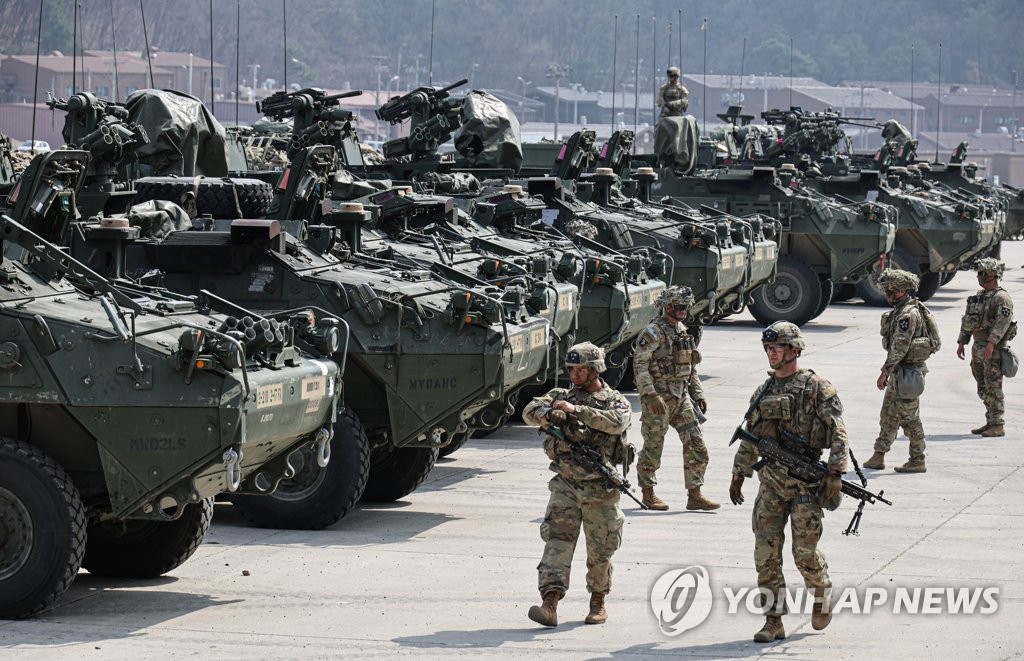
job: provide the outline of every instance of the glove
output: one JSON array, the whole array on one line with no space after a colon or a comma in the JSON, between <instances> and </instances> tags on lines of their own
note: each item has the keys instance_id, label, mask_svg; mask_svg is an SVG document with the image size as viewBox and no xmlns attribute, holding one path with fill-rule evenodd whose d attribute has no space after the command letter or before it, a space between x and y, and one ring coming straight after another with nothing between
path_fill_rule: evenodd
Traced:
<instances>
[{"instance_id":1,"label":"glove","mask_svg":"<svg viewBox=\"0 0 1024 661\"><path fill-rule=\"evenodd\" d=\"M744 476L741 474L737 474L733 476L730 486L729 491L731 502L735 505L740 505L745 501L742 493L742 487L744 480Z\"/></svg>"},{"instance_id":2,"label":"glove","mask_svg":"<svg viewBox=\"0 0 1024 661\"><path fill-rule=\"evenodd\" d=\"M695 401L698 408L702 414L706 414L707 410L707 403L705 399L700 399Z\"/></svg>"},{"instance_id":3,"label":"glove","mask_svg":"<svg viewBox=\"0 0 1024 661\"><path fill-rule=\"evenodd\" d=\"M547 419L550 424L557 427L561 427L565 425L567 418L566 412L561 410L550 410L546 416Z\"/></svg>"},{"instance_id":4,"label":"glove","mask_svg":"<svg viewBox=\"0 0 1024 661\"><path fill-rule=\"evenodd\" d=\"M821 495L826 500L830 500L836 497L841 492L842 481L840 476L830 474L821 480Z\"/></svg>"},{"instance_id":5,"label":"glove","mask_svg":"<svg viewBox=\"0 0 1024 661\"><path fill-rule=\"evenodd\" d=\"M664 400L661 396L656 394L652 395L647 395L641 396L642 403L645 404L652 414L660 416L665 415L667 411L667 406Z\"/></svg>"}]
</instances>

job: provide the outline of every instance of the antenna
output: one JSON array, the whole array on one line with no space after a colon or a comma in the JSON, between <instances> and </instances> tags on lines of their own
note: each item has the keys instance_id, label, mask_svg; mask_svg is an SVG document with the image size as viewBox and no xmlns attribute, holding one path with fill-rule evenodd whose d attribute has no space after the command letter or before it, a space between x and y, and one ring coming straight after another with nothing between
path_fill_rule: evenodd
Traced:
<instances>
[{"instance_id":1,"label":"antenna","mask_svg":"<svg viewBox=\"0 0 1024 661\"><path fill-rule=\"evenodd\" d=\"M77 93L77 58L78 18L78 10L79 4L78 0L74 0L73 21L73 37L72 60L73 65L72 88L72 93Z\"/></svg>"},{"instance_id":2,"label":"antenna","mask_svg":"<svg viewBox=\"0 0 1024 661\"><path fill-rule=\"evenodd\" d=\"M742 105L743 99L743 83L745 64L745 59L746 39L744 36L742 47L741 61L740 78L739 97L737 105Z\"/></svg>"},{"instance_id":3,"label":"antenna","mask_svg":"<svg viewBox=\"0 0 1024 661\"><path fill-rule=\"evenodd\" d=\"M790 80L789 99L789 104L792 109L793 103L793 39L791 36L790 41L790 69L789 76Z\"/></svg>"},{"instance_id":4,"label":"antenna","mask_svg":"<svg viewBox=\"0 0 1024 661\"><path fill-rule=\"evenodd\" d=\"M109 0L109 4L111 19L111 30L113 54L114 84L114 101L116 102L119 98L119 87L117 61L116 35L114 9L113 4L113 0Z\"/></svg>"},{"instance_id":5,"label":"antenna","mask_svg":"<svg viewBox=\"0 0 1024 661\"><path fill-rule=\"evenodd\" d=\"M428 86L432 86L433 70L432 66L433 62L434 31L435 19L436 0L431 0L431 21L429 58L428 67Z\"/></svg>"},{"instance_id":6,"label":"antenna","mask_svg":"<svg viewBox=\"0 0 1024 661\"><path fill-rule=\"evenodd\" d=\"M236 79L235 102L235 122L236 128L239 124L239 108L240 86L240 0L236 0Z\"/></svg>"},{"instance_id":7,"label":"antenna","mask_svg":"<svg viewBox=\"0 0 1024 661\"><path fill-rule=\"evenodd\" d=\"M707 91L707 36L708 18L704 17L701 29L703 33L703 93L704 99L702 99L702 132L707 133L706 119L707 99L708 92Z\"/></svg>"},{"instance_id":8,"label":"antenna","mask_svg":"<svg viewBox=\"0 0 1024 661\"><path fill-rule=\"evenodd\" d=\"M41 35L42 28L43 0L40 0L39 7L39 17L37 33L37 45L33 102L31 141L32 153L35 149L36 123L36 107L38 99L38 82L40 63Z\"/></svg>"},{"instance_id":9,"label":"antenna","mask_svg":"<svg viewBox=\"0 0 1024 661\"><path fill-rule=\"evenodd\" d=\"M617 82L616 78L617 56L617 33L618 15L615 13L614 18L613 45L612 87L612 128L610 133L614 133L616 124L616 96Z\"/></svg>"},{"instance_id":10,"label":"antenna","mask_svg":"<svg viewBox=\"0 0 1024 661\"><path fill-rule=\"evenodd\" d=\"M211 90L210 111L215 117L215 96L214 73L214 38L213 25L214 21L213 8L213 0L209 0L210 20L210 82Z\"/></svg>"},{"instance_id":11,"label":"antenna","mask_svg":"<svg viewBox=\"0 0 1024 661\"><path fill-rule=\"evenodd\" d=\"M287 94L288 88L288 64L287 41L287 21L286 0L282 0L283 24L283 34L284 56L284 89Z\"/></svg>"},{"instance_id":12,"label":"antenna","mask_svg":"<svg viewBox=\"0 0 1024 661\"><path fill-rule=\"evenodd\" d=\"M672 49L673 27L673 23L670 21L668 24L668 35L667 58L667 62L668 66L672 66Z\"/></svg>"},{"instance_id":13,"label":"antenna","mask_svg":"<svg viewBox=\"0 0 1024 661\"><path fill-rule=\"evenodd\" d=\"M681 70L683 66L683 27L681 15L682 15L682 11L678 9L677 13L678 15L678 19L677 23L679 31L678 43L679 53L679 66Z\"/></svg>"},{"instance_id":14,"label":"antenna","mask_svg":"<svg viewBox=\"0 0 1024 661\"><path fill-rule=\"evenodd\" d=\"M639 103L639 65L640 67L639 52L640 30L639 13L637 19L636 50L636 61L634 105L634 145L635 143L635 137L638 127ZM652 55L652 82L655 87L656 93L657 79L656 57L657 49L656 43L657 31L657 21L656 17L652 17L653 24Z\"/></svg>"},{"instance_id":15,"label":"antenna","mask_svg":"<svg viewBox=\"0 0 1024 661\"><path fill-rule=\"evenodd\" d=\"M942 47L941 40L938 44L938 72L937 95L937 117L935 141L935 163L939 164L939 139L941 127L941 95Z\"/></svg>"},{"instance_id":16,"label":"antenna","mask_svg":"<svg viewBox=\"0 0 1024 661\"><path fill-rule=\"evenodd\" d=\"M910 110L911 114L911 134L916 136L916 114L914 110L914 78L915 74L914 65L914 49L915 51L914 42L911 45L911 69L910 73L911 91L911 96L910 100L911 106Z\"/></svg>"},{"instance_id":17,"label":"antenna","mask_svg":"<svg viewBox=\"0 0 1024 661\"><path fill-rule=\"evenodd\" d=\"M146 50L146 54L148 66L149 82L151 88L155 88L155 82L153 74L150 48L144 12L144 0L139 0Z\"/></svg>"}]
</instances>

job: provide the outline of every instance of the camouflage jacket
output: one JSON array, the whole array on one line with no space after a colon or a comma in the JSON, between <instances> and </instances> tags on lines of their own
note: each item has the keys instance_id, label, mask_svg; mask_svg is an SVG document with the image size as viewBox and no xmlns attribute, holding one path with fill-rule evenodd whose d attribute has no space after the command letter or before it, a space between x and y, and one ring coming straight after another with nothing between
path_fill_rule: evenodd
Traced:
<instances>
[{"instance_id":1,"label":"camouflage jacket","mask_svg":"<svg viewBox=\"0 0 1024 661\"><path fill-rule=\"evenodd\" d=\"M1008 293L1001 287L987 290L983 289L967 299L967 309L963 316L957 344L966 344L973 337L975 343L979 344L991 342L997 344L1004 342L1013 320L1013 303Z\"/></svg>"},{"instance_id":2,"label":"camouflage jacket","mask_svg":"<svg viewBox=\"0 0 1024 661\"><path fill-rule=\"evenodd\" d=\"M577 406L575 415L587 428L581 440L599 451L607 467L613 471L622 458L616 455L622 446L621 439L630 425L632 409L627 400L617 391L602 381L602 388L597 392L589 393L574 386L568 389L556 388L533 400L523 411L523 419L528 425L539 427L547 425L546 416L555 400L564 400ZM551 460L550 469L565 478L578 481L601 480L600 474L577 463L566 443L549 434L544 439L545 452Z\"/></svg>"},{"instance_id":3,"label":"camouflage jacket","mask_svg":"<svg viewBox=\"0 0 1024 661\"><path fill-rule=\"evenodd\" d=\"M660 117L682 116L688 107L688 91L686 87L680 84L665 83L659 88L656 103L660 110Z\"/></svg>"},{"instance_id":4,"label":"camouflage jacket","mask_svg":"<svg viewBox=\"0 0 1024 661\"><path fill-rule=\"evenodd\" d=\"M661 394L684 400L689 397L694 401L704 400L704 394L696 370L701 358L694 341L682 323L671 324L662 316L652 322L642 331L637 340L633 358L634 380L638 392L642 395Z\"/></svg>"},{"instance_id":5,"label":"camouflage jacket","mask_svg":"<svg viewBox=\"0 0 1024 661\"><path fill-rule=\"evenodd\" d=\"M748 428L758 436L780 439L780 430L786 430L807 441L810 446L804 454L819 459L823 450L828 450L827 466L843 474L847 469L848 439L842 415L842 406L836 390L830 382L808 369L800 369L794 375L781 379L770 379L756 390L750 402L755 401L768 388L748 420ZM733 473L751 477L753 472L751 466L759 459L756 445L744 440L735 454ZM765 467L760 473L762 484L781 490L792 487L794 481L783 468L772 464Z\"/></svg>"},{"instance_id":6,"label":"camouflage jacket","mask_svg":"<svg viewBox=\"0 0 1024 661\"><path fill-rule=\"evenodd\" d=\"M903 300L890 311L882 315L881 325L882 347L888 351L882 370L891 375L901 363L916 363L921 362L916 355L909 355L913 341L918 338L927 337L927 331L925 322L921 312L918 307L920 303L910 295L906 295Z\"/></svg>"}]
</instances>

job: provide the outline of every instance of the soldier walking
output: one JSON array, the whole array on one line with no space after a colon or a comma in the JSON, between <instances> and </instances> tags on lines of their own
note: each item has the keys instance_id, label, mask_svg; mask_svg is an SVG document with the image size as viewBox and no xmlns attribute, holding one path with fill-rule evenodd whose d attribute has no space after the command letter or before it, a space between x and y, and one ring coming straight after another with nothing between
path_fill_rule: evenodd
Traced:
<instances>
[{"instance_id":1,"label":"soldier walking","mask_svg":"<svg viewBox=\"0 0 1024 661\"><path fill-rule=\"evenodd\" d=\"M664 313L644 329L638 338L633 360L635 384L641 397L641 433L644 443L638 461L638 482L642 489L642 502L652 510L666 511L670 507L655 494L656 471L660 468L665 436L669 425L675 429L683 444L683 463L684 481L688 494L686 510L716 510L720 505L707 499L701 492L709 459L695 407L703 414L708 407L696 370L700 355L683 322L694 300L690 287L672 286L659 295L658 303Z\"/></svg>"},{"instance_id":2,"label":"soldier walking","mask_svg":"<svg viewBox=\"0 0 1024 661\"><path fill-rule=\"evenodd\" d=\"M549 468L557 474L549 481L550 498L540 531L545 547L538 569L542 605L530 607L529 619L545 626L557 626L557 605L569 587L570 569L581 527L586 538L587 554L587 588L591 595L589 614L585 618L586 624L603 624L607 619L605 598L610 590L613 569L611 558L620 545L624 516L619 506L620 492L608 485L600 473L579 462L566 442L549 433L544 439L544 449L551 462ZM622 395L602 381L599 374L606 370L603 351L592 343L586 342L571 347L564 362L569 371L570 389L556 388L535 399L524 409L523 420L531 426L567 428L574 422L583 423L570 432L573 439L597 450L606 466L614 471L614 466L623 462L626 449L623 439L630 423L631 407Z\"/></svg>"},{"instance_id":3,"label":"soldier walking","mask_svg":"<svg viewBox=\"0 0 1024 661\"><path fill-rule=\"evenodd\" d=\"M1004 264L995 258L985 258L977 261L975 267L981 290L967 299L967 307L962 319L956 354L962 361L965 356L965 345L973 338L970 367L977 386L977 393L986 407L986 421L984 425L970 431L985 437L1001 437L1005 435L1004 396L1002 389L1002 368L999 348L1006 345L1016 334L1016 324L1013 320L1013 304L1009 294L998 285L1004 271Z\"/></svg>"},{"instance_id":4,"label":"soldier walking","mask_svg":"<svg viewBox=\"0 0 1024 661\"><path fill-rule=\"evenodd\" d=\"M814 590L815 599L811 626L816 630L824 629L831 621L831 581L824 556L817 547L822 533L822 503L838 503L842 475L846 469L848 442L839 397L831 383L808 369L800 368L797 361L806 345L799 328L790 322L779 321L762 331L762 342L771 368L770 377L754 394L747 420L748 430L760 437L780 440L784 430L807 440L809 457L817 460L827 450L829 475L818 484L810 484L789 476L785 468L769 463L759 470L760 487L753 507L754 554L759 586L772 595L771 604L765 603L766 623L754 636L755 642L772 642L786 637L781 617L785 614L785 579L782 568L782 551L786 521L790 520L794 561L808 587ZM742 486L745 478L753 476L752 466L758 459L757 445L743 439L735 457L729 496L735 505L743 504Z\"/></svg>"},{"instance_id":5,"label":"soldier walking","mask_svg":"<svg viewBox=\"0 0 1024 661\"><path fill-rule=\"evenodd\" d=\"M920 417L920 395L927 370L925 362L940 346L937 326L929 310L911 294L919 285L919 277L907 271L896 269L885 269L879 279L888 303L893 306L893 310L882 315L881 325L882 345L888 352L876 384L878 389L885 391L880 416L880 429L871 458L863 464L865 468L885 469L884 457L891 447L901 426L909 440L909 461L894 470L901 473L926 473L925 452L925 436Z\"/></svg>"}]
</instances>

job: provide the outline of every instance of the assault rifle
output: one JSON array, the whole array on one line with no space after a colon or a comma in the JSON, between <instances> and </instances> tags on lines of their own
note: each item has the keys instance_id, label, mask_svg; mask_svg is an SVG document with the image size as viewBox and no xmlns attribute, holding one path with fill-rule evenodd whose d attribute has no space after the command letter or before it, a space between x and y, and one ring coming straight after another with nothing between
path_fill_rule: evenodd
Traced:
<instances>
[{"instance_id":1,"label":"assault rifle","mask_svg":"<svg viewBox=\"0 0 1024 661\"><path fill-rule=\"evenodd\" d=\"M567 444L573 457L584 467L599 473L609 486L618 490L629 497L644 510L650 509L630 491L632 485L623 477L619 477L617 473L607 467L597 450L580 441L570 440L562 428L552 425L540 428L539 433L546 433L551 435ZM574 424L582 426L581 421L569 417L566 424Z\"/></svg>"},{"instance_id":2,"label":"assault rifle","mask_svg":"<svg viewBox=\"0 0 1024 661\"><path fill-rule=\"evenodd\" d=\"M736 429L730 442L730 446L738 439L745 440L756 445L761 459L750 467L757 471L772 461L784 468L790 476L808 484L816 484L829 474L829 469L824 462L810 458L806 453L809 443L795 434L784 430L781 431L782 440L760 437L741 426ZM862 485L841 479L841 492L860 501L857 509L850 523L844 531L844 535L857 535L864 506L868 502L874 504L877 500L891 506L892 502L884 498L884 490L880 491L877 495L866 489L866 479L861 477Z\"/></svg>"}]
</instances>

